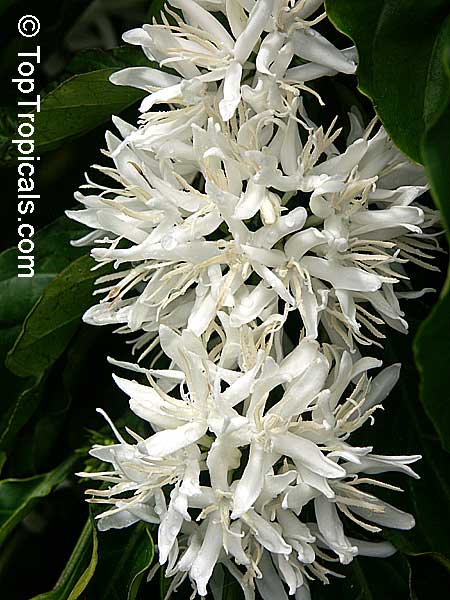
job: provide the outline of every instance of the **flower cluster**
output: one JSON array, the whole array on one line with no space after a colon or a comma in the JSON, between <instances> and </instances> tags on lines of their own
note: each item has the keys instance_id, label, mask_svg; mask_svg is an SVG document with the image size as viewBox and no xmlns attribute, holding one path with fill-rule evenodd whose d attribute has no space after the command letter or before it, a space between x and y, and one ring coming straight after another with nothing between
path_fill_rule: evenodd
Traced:
<instances>
[{"instance_id":1,"label":"flower cluster","mask_svg":"<svg viewBox=\"0 0 450 600\"><path fill-rule=\"evenodd\" d=\"M112 82L146 90L137 128L114 117L120 137L108 132L106 153L115 166L95 166L104 177L101 184L90 180L76 196L85 208L67 214L94 230L76 244L94 244L92 255L100 265L112 262L115 271L99 279L104 298L84 315L88 324L116 324L118 333L137 333L134 349L152 359L148 367L111 361L139 373L146 385L117 377L117 384L130 397L130 410L152 426L146 439L129 430L131 444L112 426L119 443L92 449L92 455L112 465L112 471L84 475L111 483L110 487L91 491L94 501L109 502L113 507L100 515L99 528L124 527L140 520L158 524L158 552L174 591L187 576L202 597L222 564L239 582L247 600L254 598L255 584L264 600L294 594L297 600L309 599L308 579L328 580L330 561L350 562L356 555L389 556L395 549L388 542L367 540L383 526L409 529L414 519L366 491L366 484L394 488L371 477L390 470L417 476L408 465L421 457L373 455L372 446L354 447L348 442L353 431L369 422L398 379L399 365L388 366L371 379L368 372L381 366L379 360L361 357L361 347L381 343L388 326L405 333L408 327L399 301L425 293L409 285L408 262L433 270L433 251L437 249L436 213L417 200L426 189L423 173L397 150L376 120L365 126L356 108L349 111L349 132L345 142L335 120L328 128L313 122L305 109L303 94L319 95L308 83L315 78L356 71L355 48L337 49L314 28L324 19L321 0L170 0L161 21L126 33L123 39L139 46L158 67L132 67L114 74ZM364 540L344 534L345 521L365 529Z\"/></svg>"}]
</instances>

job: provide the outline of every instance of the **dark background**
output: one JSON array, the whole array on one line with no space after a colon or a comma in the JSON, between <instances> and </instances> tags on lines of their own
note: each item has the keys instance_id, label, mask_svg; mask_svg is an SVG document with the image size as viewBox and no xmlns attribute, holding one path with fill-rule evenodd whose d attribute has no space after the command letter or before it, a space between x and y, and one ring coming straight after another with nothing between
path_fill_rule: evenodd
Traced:
<instances>
[{"instance_id":1,"label":"dark background","mask_svg":"<svg viewBox=\"0 0 450 600\"><path fill-rule=\"evenodd\" d=\"M335 580L327 590L313 588L313 599L380 600L427 599L436 597L449 598L449 582L443 565L427 552L439 550L429 538L427 527L432 524L433 536L440 529L444 548L450 516L449 506L443 513L439 501L443 491L434 485L431 470L448 469L448 456L439 449L435 434L417 401L418 379L411 352L412 334L431 308L434 297L409 305L412 333L407 339L394 334L383 358L388 363L400 360L404 363L403 384L394 394L385 414L380 414L371 433L381 453L416 453L418 436L428 454L419 466L422 483L401 481L406 490L404 498L395 499L398 505L417 514L418 526L413 534L393 539L405 552L387 561L361 559L347 574L345 584ZM8 454L2 478L26 478L52 469L74 450L80 456L77 469L85 468L86 453L93 441L109 439L110 434L94 408L102 405L119 425L127 403L111 383L111 369L104 357L130 358L122 336L114 336L108 328L92 328L81 324L68 347L52 367L45 379L43 397L31 420L23 427ZM9 133L14 130L13 116L16 110L16 90L11 81L17 67L17 52L31 50L35 41L21 39L17 31L17 21L22 15L32 13L41 20L41 31L36 41L41 47L42 61L37 73L37 88L46 93L67 77L67 67L79 52L87 48L109 49L121 44L121 33L146 21L151 5L148 0L95 1L85 0L53 0L40 3L0 1L1 33L0 75L3 81L0 114L0 163L3 194L0 206L1 250L17 244L16 167L7 160ZM83 487L73 476L56 488L54 492L38 503L9 537L0 552L0 598L7 600L28 600L52 588L65 565L89 513L83 497ZM63 215L65 210L74 206L73 193L84 181L83 173L99 160L105 132L109 126L107 122L78 138L68 141L55 150L42 154L37 183L41 199L31 221L38 230ZM330 121L337 112L344 118L347 109L354 102L370 120L373 113L369 100L356 92L356 79L338 77L315 84L328 104L320 120ZM80 596L88 600L101 600L104 580L114 568L114 557L104 565L98 581ZM441 287L442 277L416 272L415 278L417 290L423 285ZM101 546L105 552L122 542L121 533L100 534ZM138 598L159 597L159 578L158 574L153 582L142 586ZM1 401L2 408L7 411L16 389L5 384ZM123 119L135 122L138 108L134 105L121 114ZM341 46L345 45L331 26L324 24L327 36ZM227 598L237 598L233 584L227 583ZM191 593L187 586L178 596L187 599ZM425 528L420 525L421 513L428 518ZM310 107L313 119L316 101ZM104 600L117 598L111 593ZM428 550L416 552L417 546Z\"/></svg>"}]
</instances>

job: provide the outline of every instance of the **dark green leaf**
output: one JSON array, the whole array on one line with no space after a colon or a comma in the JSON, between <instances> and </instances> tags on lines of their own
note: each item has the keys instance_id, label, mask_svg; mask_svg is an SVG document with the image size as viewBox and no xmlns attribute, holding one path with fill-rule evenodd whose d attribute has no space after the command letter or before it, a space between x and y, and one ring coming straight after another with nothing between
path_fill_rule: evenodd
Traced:
<instances>
[{"instance_id":1,"label":"dark green leaf","mask_svg":"<svg viewBox=\"0 0 450 600\"><path fill-rule=\"evenodd\" d=\"M55 486L62 482L72 471L77 460L77 456L72 456L55 469L45 474L36 476L26 479L7 479L0 482L0 543L2 543L9 534L31 509L36 501L40 498L47 496Z\"/></svg>"},{"instance_id":2,"label":"dark green leaf","mask_svg":"<svg viewBox=\"0 0 450 600\"><path fill-rule=\"evenodd\" d=\"M8 356L7 365L13 372L22 377L32 376L39 377L60 356L80 324L81 315L92 303L92 293L94 289L94 282L99 275L99 271L92 271L93 262L88 256L78 258L47 286L43 294L26 318L21 332Z\"/></svg>"},{"instance_id":3,"label":"dark green leaf","mask_svg":"<svg viewBox=\"0 0 450 600\"><path fill-rule=\"evenodd\" d=\"M6 164L11 161L14 155L11 140L14 139L14 135L17 130L17 107L0 107L0 164ZM0 15L1 13L1 5L0 7Z\"/></svg>"},{"instance_id":4,"label":"dark green leaf","mask_svg":"<svg viewBox=\"0 0 450 600\"><path fill-rule=\"evenodd\" d=\"M417 523L413 530L405 532L394 530L386 531L386 535L401 551L411 554L430 552L438 552L450 558L450 537L444 523L450 522L450 464L447 453L443 450L432 426L424 411L419 398L419 377L414 365L410 340L394 332L390 337L383 354L384 364L403 363L400 379L390 396L385 402L385 412L377 414L375 426L370 430L370 439L375 451L385 454L421 454L423 459L414 466L420 476L419 480L397 476L392 478L390 482L400 485L404 493L381 494L393 504L414 514ZM414 329L420 316L421 308L417 303L414 309L411 304L410 321ZM368 432L361 431L361 435L367 439Z\"/></svg>"},{"instance_id":5,"label":"dark green leaf","mask_svg":"<svg viewBox=\"0 0 450 600\"><path fill-rule=\"evenodd\" d=\"M44 380L44 373L40 373L37 378L18 379L4 365L6 356L21 331L22 323L37 301L47 285L63 269L85 251L70 246L69 241L84 235L85 229L64 217L59 219L36 234L35 238L35 273L33 278L17 278L17 248L11 248L0 254L0 375L4 392L3 406L0 421L0 447L6 447L20 428L30 417L39 401L41 386Z\"/></svg>"},{"instance_id":6,"label":"dark green leaf","mask_svg":"<svg viewBox=\"0 0 450 600\"><path fill-rule=\"evenodd\" d=\"M244 596L242 589L236 579L231 575L227 569L223 569L223 590L221 600L243 600Z\"/></svg>"},{"instance_id":7,"label":"dark green leaf","mask_svg":"<svg viewBox=\"0 0 450 600\"><path fill-rule=\"evenodd\" d=\"M152 562L154 553L151 535L146 525L142 522L134 526L121 530L115 530L99 533L99 562L96 573L87 590L87 598L98 600L135 600L136 596L145 574Z\"/></svg>"},{"instance_id":8,"label":"dark green leaf","mask_svg":"<svg viewBox=\"0 0 450 600\"><path fill-rule=\"evenodd\" d=\"M159 571L160 583L160 600L165 600L166 596L167 593L170 587L171 582L171 578L166 578L164 574L164 570L162 567Z\"/></svg>"},{"instance_id":9,"label":"dark green leaf","mask_svg":"<svg viewBox=\"0 0 450 600\"><path fill-rule=\"evenodd\" d=\"M0 474L2 470L7 457L6 453L4 451L0 451Z\"/></svg>"},{"instance_id":10,"label":"dark green leaf","mask_svg":"<svg viewBox=\"0 0 450 600\"><path fill-rule=\"evenodd\" d=\"M449 274L440 299L430 315L421 326L415 340L415 350L417 363L422 376L421 383L421 396L426 412L433 422L446 449L450 452L450 391L447 373L450 359L450 276ZM422 145L424 161L434 200L440 210L442 220L447 232L447 239L450 240L450 144L449 140L450 128L450 21L446 29L447 43L443 52L442 61L447 77L446 101L434 122L427 131Z\"/></svg>"},{"instance_id":11,"label":"dark green leaf","mask_svg":"<svg viewBox=\"0 0 450 600\"><path fill-rule=\"evenodd\" d=\"M98 560L98 543L96 529L94 523L91 523L92 533L93 538L92 553L91 559L87 567L71 591L68 600L77 600L85 590L92 579L97 566Z\"/></svg>"},{"instance_id":12,"label":"dark green leaf","mask_svg":"<svg viewBox=\"0 0 450 600\"><path fill-rule=\"evenodd\" d=\"M65 142L88 132L109 119L112 114L118 114L145 95L143 91L132 88L112 85L109 81L110 75L115 72L118 68L106 68L76 75L66 80L42 99L40 112L35 115L36 144L39 152L42 153L53 149Z\"/></svg>"},{"instance_id":13,"label":"dark green leaf","mask_svg":"<svg viewBox=\"0 0 450 600\"><path fill-rule=\"evenodd\" d=\"M54 588L50 591L36 596L31 600L76 600L83 592L94 574L98 559L98 542L96 529L92 519L89 519L84 527L75 547L65 567Z\"/></svg>"},{"instance_id":14,"label":"dark green leaf","mask_svg":"<svg viewBox=\"0 0 450 600\"><path fill-rule=\"evenodd\" d=\"M26 379L24 383L13 381L16 385L16 392L12 399L13 401L4 413L0 422L0 447L7 448L17 433L29 419L33 414L40 401L45 380L45 374L42 374L36 381L30 378ZM5 370L6 374L10 375L9 371Z\"/></svg>"},{"instance_id":15,"label":"dark green leaf","mask_svg":"<svg viewBox=\"0 0 450 600\"><path fill-rule=\"evenodd\" d=\"M68 65L66 71L71 74L78 74L90 72L95 70L112 68L116 70L127 67L134 66L149 66L151 63L140 48L127 45L114 48L110 50L94 49L88 49L78 52Z\"/></svg>"},{"instance_id":16,"label":"dark green leaf","mask_svg":"<svg viewBox=\"0 0 450 600\"><path fill-rule=\"evenodd\" d=\"M450 12L449 0L363 0L326 0L327 13L336 27L351 38L357 47L359 55L358 79L361 91L370 97L381 120L394 141L404 153L417 162L421 161L420 143L426 127L446 93L447 83L443 77L440 65L442 44L445 37L445 22Z\"/></svg>"},{"instance_id":17,"label":"dark green leaf","mask_svg":"<svg viewBox=\"0 0 450 600\"><path fill-rule=\"evenodd\" d=\"M64 268L77 258L85 254L85 249L75 248L70 245L70 240L79 238L86 233L86 229L64 216L40 231L35 236L34 268L35 274L33 278L19 278L17 267L17 248L11 248L0 254L0 332L0 350L7 351L12 345L20 330L20 325L39 297L47 284Z\"/></svg>"}]
</instances>

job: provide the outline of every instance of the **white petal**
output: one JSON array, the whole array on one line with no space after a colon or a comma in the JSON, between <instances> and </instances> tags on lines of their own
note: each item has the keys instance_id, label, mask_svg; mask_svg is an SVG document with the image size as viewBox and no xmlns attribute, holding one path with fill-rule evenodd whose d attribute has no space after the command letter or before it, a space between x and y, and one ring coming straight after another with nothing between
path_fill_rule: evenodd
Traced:
<instances>
[{"instance_id":1,"label":"white petal","mask_svg":"<svg viewBox=\"0 0 450 600\"><path fill-rule=\"evenodd\" d=\"M219 41L224 47L230 50L233 49L234 41L230 35L217 19L211 15L208 11L204 9L192 0L169 0L171 5L182 10L189 23L199 27L209 34L215 41Z\"/></svg>"},{"instance_id":2,"label":"white petal","mask_svg":"<svg viewBox=\"0 0 450 600\"><path fill-rule=\"evenodd\" d=\"M119 529L127 527L139 521L138 517L129 511L123 510L111 515L100 516L98 523L98 529L101 531L106 531L110 529Z\"/></svg>"},{"instance_id":3,"label":"white petal","mask_svg":"<svg viewBox=\"0 0 450 600\"><path fill-rule=\"evenodd\" d=\"M295 53L302 58L331 68L337 71L349 74L353 74L356 70L356 64L345 57L342 52L332 45L329 41L316 31L309 29L301 29L296 32L293 39L295 48Z\"/></svg>"},{"instance_id":4,"label":"white petal","mask_svg":"<svg viewBox=\"0 0 450 600\"><path fill-rule=\"evenodd\" d=\"M203 542L190 570L190 577L196 582L198 592L200 596L206 596L208 583L222 548L222 536L220 530L217 532L217 526L213 519L213 516L210 516Z\"/></svg>"},{"instance_id":5,"label":"white petal","mask_svg":"<svg viewBox=\"0 0 450 600\"><path fill-rule=\"evenodd\" d=\"M269 552L264 552L258 565L258 566L262 573L262 578L256 578L256 586L263 600L288 600L288 597L284 589L283 583L273 565Z\"/></svg>"},{"instance_id":6,"label":"white petal","mask_svg":"<svg viewBox=\"0 0 450 600\"><path fill-rule=\"evenodd\" d=\"M301 265L308 270L311 275L320 279L330 282L335 289L346 289L354 291L370 292L378 290L381 286L381 280L375 275L354 267L343 267L338 262L310 256L306 256L301 260Z\"/></svg>"},{"instance_id":7,"label":"white petal","mask_svg":"<svg viewBox=\"0 0 450 600\"><path fill-rule=\"evenodd\" d=\"M242 72L242 67L240 63L236 61L233 61L228 68L224 77L223 90L223 98L219 103L220 115L224 121L228 121L233 116L241 98L241 85L240 87Z\"/></svg>"},{"instance_id":8,"label":"white petal","mask_svg":"<svg viewBox=\"0 0 450 600\"><path fill-rule=\"evenodd\" d=\"M318 245L326 243L326 238L323 233L315 228L309 228L292 236L287 242L284 249L287 257L291 257L299 261L308 251Z\"/></svg>"},{"instance_id":9,"label":"white petal","mask_svg":"<svg viewBox=\"0 0 450 600\"><path fill-rule=\"evenodd\" d=\"M349 541L345 536L342 523L338 515L335 505L323 497L318 497L314 502L318 528L324 539L329 546L339 557L341 564L349 564L357 554L358 550L357 546L352 546Z\"/></svg>"},{"instance_id":10,"label":"white petal","mask_svg":"<svg viewBox=\"0 0 450 600\"><path fill-rule=\"evenodd\" d=\"M286 38L285 34L278 31L275 31L270 33L264 38L262 42L256 58L256 67L258 71L264 74L271 75L270 66L277 56L277 54L285 42Z\"/></svg>"},{"instance_id":11,"label":"white petal","mask_svg":"<svg viewBox=\"0 0 450 600\"><path fill-rule=\"evenodd\" d=\"M234 49L234 55L236 60L242 63L245 62L250 55L259 38L267 24L273 9L273 0L257 0L255 5L249 16L247 25L236 41Z\"/></svg>"},{"instance_id":12,"label":"white petal","mask_svg":"<svg viewBox=\"0 0 450 600\"><path fill-rule=\"evenodd\" d=\"M316 444L306 439L289 432L287 432L281 435L273 436L273 446L276 451L283 455L288 456L302 463L312 471L325 477L334 478L342 477L345 473L345 470L334 462L326 458L319 449Z\"/></svg>"},{"instance_id":13,"label":"white petal","mask_svg":"<svg viewBox=\"0 0 450 600\"><path fill-rule=\"evenodd\" d=\"M159 560L160 564L164 564L167 560L169 554L174 544L181 529L181 527L184 521L184 517L170 506L169 508L162 518L158 531L158 542Z\"/></svg>"},{"instance_id":14,"label":"white petal","mask_svg":"<svg viewBox=\"0 0 450 600\"><path fill-rule=\"evenodd\" d=\"M164 88L180 83L180 77L166 73L158 69L154 69L149 67L129 67L116 72L111 75L109 79L114 85L130 86L147 91L151 91L151 88L156 87Z\"/></svg>"},{"instance_id":15,"label":"white petal","mask_svg":"<svg viewBox=\"0 0 450 600\"><path fill-rule=\"evenodd\" d=\"M376 503L378 508L377 512L365 508L352 506L351 511L376 524L386 527L403 530L411 530L415 525L415 520L413 516L392 506L377 499Z\"/></svg>"},{"instance_id":16,"label":"white petal","mask_svg":"<svg viewBox=\"0 0 450 600\"><path fill-rule=\"evenodd\" d=\"M270 455L268 456L261 444L256 443L252 443L250 447L249 457L245 468L239 481L235 489L234 496L233 512L230 518L237 518L251 508L260 494L263 487L265 475L270 467Z\"/></svg>"},{"instance_id":17,"label":"white petal","mask_svg":"<svg viewBox=\"0 0 450 600\"><path fill-rule=\"evenodd\" d=\"M275 527L265 519L253 510L251 509L241 517L252 529L255 537L262 545L267 550L276 554L290 554L292 547L288 545Z\"/></svg>"},{"instance_id":18,"label":"white petal","mask_svg":"<svg viewBox=\"0 0 450 600\"><path fill-rule=\"evenodd\" d=\"M234 215L237 219L241 219L243 220L251 218L257 213L266 195L266 188L267 187L255 184L252 180L249 180L245 193L242 196L236 206Z\"/></svg>"},{"instance_id":19,"label":"white petal","mask_svg":"<svg viewBox=\"0 0 450 600\"><path fill-rule=\"evenodd\" d=\"M191 444L196 442L206 433L207 427L204 422L192 422L176 428L158 432L145 441L138 444L139 448L151 457L164 457Z\"/></svg>"},{"instance_id":20,"label":"white petal","mask_svg":"<svg viewBox=\"0 0 450 600\"><path fill-rule=\"evenodd\" d=\"M370 388L365 400L364 404L361 408L361 411L365 411L378 404L381 404L387 397L399 379L401 366L399 362L386 368L373 379L370 385Z\"/></svg>"},{"instance_id":21,"label":"white petal","mask_svg":"<svg viewBox=\"0 0 450 600\"><path fill-rule=\"evenodd\" d=\"M371 557L382 558L387 558L391 556L397 552L396 548L389 542L370 542L356 539L352 537L348 537L349 541L358 548L358 555Z\"/></svg>"}]
</instances>

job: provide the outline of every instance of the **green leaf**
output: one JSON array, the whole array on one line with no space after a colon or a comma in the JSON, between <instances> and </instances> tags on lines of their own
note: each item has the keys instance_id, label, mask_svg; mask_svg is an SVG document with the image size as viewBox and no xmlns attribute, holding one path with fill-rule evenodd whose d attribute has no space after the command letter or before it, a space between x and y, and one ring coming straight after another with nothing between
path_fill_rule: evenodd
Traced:
<instances>
[{"instance_id":1,"label":"green leaf","mask_svg":"<svg viewBox=\"0 0 450 600\"><path fill-rule=\"evenodd\" d=\"M227 569L222 568L223 575L222 594L220 600L243 600L244 596L242 589L236 579L231 575ZM219 594L214 595L214 591L213 594L214 600L219 600L215 598ZM219 581L220 584L220 578Z\"/></svg>"},{"instance_id":2,"label":"green leaf","mask_svg":"<svg viewBox=\"0 0 450 600\"><path fill-rule=\"evenodd\" d=\"M0 474L6 461L7 456L5 452L4 451L0 451Z\"/></svg>"},{"instance_id":3,"label":"green leaf","mask_svg":"<svg viewBox=\"0 0 450 600\"><path fill-rule=\"evenodd\" d=\"M95 576L88 587L86 597L98 600L135 600L144 576L153 561L154 552L152 538L146 525L142 522L136 525L122 530L113 530L99 533L99 561Z\"/></svg>"},{"instance_id":4,"label":"green leaf","mask_svg":"<svg viewBox=\"0 0 450 600\"><path fill-rule=\"evenodd\" d=\"M48 285L41 297L27 316L20 334L8 355L7 364L8 368L16 374L22 377L33 376L38 377L49 368L61 354L80 325L81 316L92 303L92 296L95 281L99 275L98 271L91 271L94 264L90 257L84 256L73 262Z\"/></svg>"},{"instance_id":5,"label":"green leaf","mask_svg":"<svg viewBox=\"0 0 450 600\"><path fill-rule=\"evenodd\" d=\"M0 107L0 165L7 164L13 159L14 155L13 145L11 142L17 130L17 107ZM0 4L0 14L2 12Z\"/></svg>"},{"instance_id":6,"label":"green leaf","mask_svg":"<svg viewBox=\"0 0 450 600\"><path fill-rule=\"evenodd\" d=\"M149 66L152 64L140 48L138 48L127 45L108 50L98 49L99 48L82 50L75 55L66 68L67 73L72 74L79 74L102 69L114 68L116 70L132 66Z\"/></svg>"},{"instance_id":7,"label":"green leaf","mask_svg":"<svg viewBox=\"0 0 450 600\"><path fill-rule=\"evenodd\" d=\"M4 448L8 448L17 433L30 418L33 414L40 401L45 381L45 375L43 375L33 382L27 379L23 385L23 389L19 388L20 384L15 383L18 388L11 404L2 416L0 423L0 447Z\"/></svg>"},{"instance_id":8,"label":"green leaf","mask_svg":"<svg viewBox=\"0 0 450 600\"><path fill-rule=\"evenodd\" d=\"M360 90L370 97L383 124L394 141L406 155L419 163L422 159L420 144L427 125L446 94L447 85L440 66L440 56L446 33L445 22L450 13L449 0L363 0L326 0L325 4L328 16L338 29L350 37L357 47L359 56L358 78Z\"/></svg>"},{"instance_id":9,"label":"green leaf","mask_svg":"<svg viewBox=\"0 0 450 600\"><path fill-rule=\"evenodd\" d=\"M45 474L36 476L26 479L7 479L0 482L0 542L1 544L14 528L28 513L38 499L47 496L55 486L62 482L72 471L75 464L78 459L76 456L71 456L55 469Z\"/></svg>"},{"instance_id":10,"label":"green leaf","mask_svg":"<svg viewBox=\"0 0 450 600\"><path fill-rule=\"evenodd\" d=\"M98 544L97 535L96 531L95 524L91 523L93 539L92 554L91 559L88 566L74 586L67 600L77 600L84 591L88 585L92 578L96 569L97 564L98 560Z\"/></svg>"},{"instance_id":11,"label":"green leaf","mask_svg":"<svg viewBox=\"0 0 450 600\"><path fill-rule=\"evenodd\" d=\"M35 234L34 269L35 273L33 278L19 278L17 267L17 248L11 248L0 254L0 295L1 299L0 310L0 357L3 363L5 353L11 347L19 332L21 324L49 282L63 269L77 258L85 254L85 249L75 248L70 245L70 240L82 237L86 232L86 228L64 217L62 217Z\"/></svg>"},{"instance_id":12,"label":"green leaf","mask_svg":"<svg viewBox=\"0 0 450 600\"><path fill-rule=\"evenodd\" d=\"M11 349L21 330L24 319L38 300L47 285L55 278L58 273L78 257L83 254L85 250L70 246L70 240L78 238L85 234L85 228L63 217L39 231L35 236L35 273L33 278L17 278L17 248L11 248L0 254L0 375L4 392L3 410L0 420L0 447L5 448L10 444L17 432L33 413L37 405L44 380L44 373L39 374L38 378L20 379L12 374L4 365L7 353Z\"/></svg>"},{"instance_id":13,"label":"green leaf","mask_svg":"<svg viewBox=\"0 0 450 600\"><path fill-rule=\"evenodd\" d=\"M166 578L164 573L164 569L162 567L159 571L160 596L160 600L165 600L168 590L169 590L172 579L170 578ZM214 600L216 600L215 597Z\"/></svg>"},{"instance_id":14,"label":"green leaf","mask_svg":"<svg viewBox=\"0 0 450 600\"><path fill-rule=\"evenodd\" d=\"M408 477L393 476L389 482L397 484L404 490L404 494L379 492L384 497L393 504L412 513L416 520L416 526L410 531L387 530L385 534L399 549L408 554L435 552L450 557L450 538L444 523L450 522L450 462L437 437L435 431L425 413L419 398L419 376L414 364L410 339L397 333L391 333L384 350L381 354L386 365L399 362L403 365L399 381L384 404L385 411L377 414L375 426L370 429L370 443L374 445L374 452L385 454L419 454L423 457L414 467L420 477L419 481ZM423 313L423 307L420 302L410 306L410 321L413 332L417 326ZM369 435L367 431L363 429L359 443Z\"/></svg>"},{"instance_id":15,"label":"green leaf","mask_svg":"<svg viewBox=\"0 0 450 600\"><path fill-rule=\"evenodd\" d=\"M97 70L73 76L66 80L41 100L40 112L35 114L35 127L36 135L35 140L38 152L42 153L54 149L63 143L88 132L109 119L112 114L118 114L144 96L145 92L132 88L112 85L109 81L110 75L115 72L117 68L104 68Z\"/></svg>"},{"instance_id":16,"label":"green leaf","mask_svg":"<svg viewBox=\"0 0 450 600\"><path fill-rule=\"evenodd\" d=\"M450 392L446 376L450 359L449 338L450 340L450 274L448 274L440 299L420 328L415 341L415 355L421 376L421 396L426 412L434 424L444 447L450 452ZM450 20L445 31L447 42L442 55L442 63L447 79L446 101L434 122L426 132L422 146L424 162L434 201L439 209L447 234L447 240L450 241L450 156L449 145L450 123Z\"/></svg>"},{"instance_id":17,"label":"green leaf","mask_svg":"<svg viewBox=\"0 0 450 600\"><path fill-rule=\"evenodd\" d=\"M74 549L68 561L55 586L51 591L36 596L31 600L76 600L83 592L94 575L98 559L98 544L96 528L91 517L85 525Z\"/></svg>"}]
</instances>

